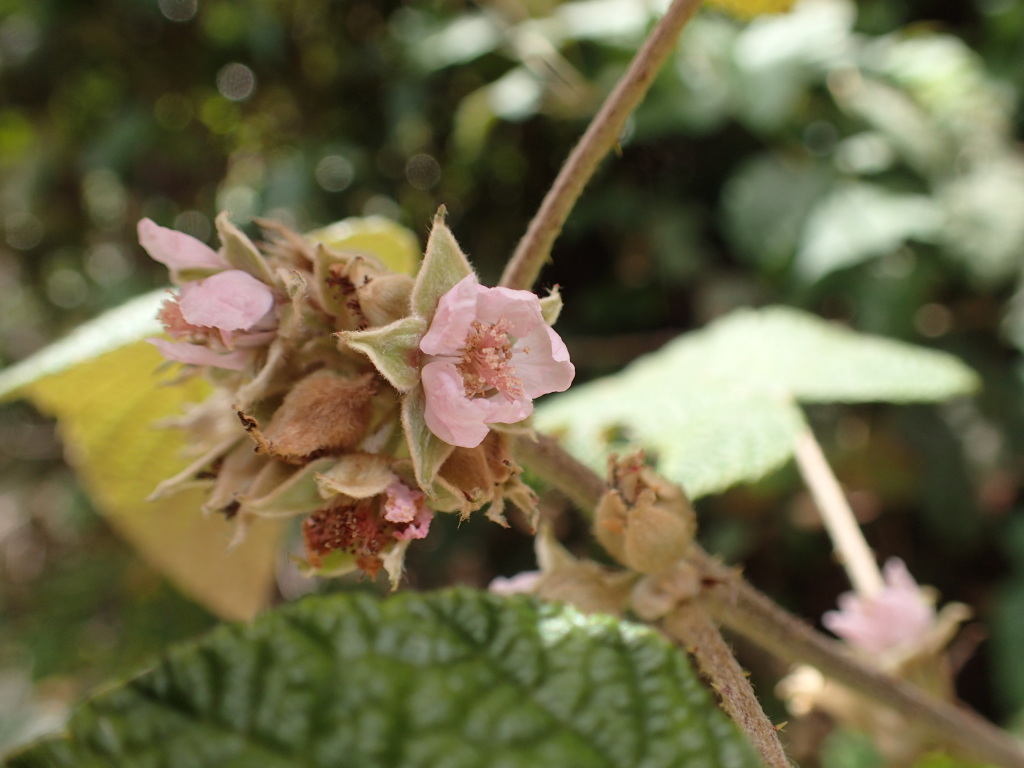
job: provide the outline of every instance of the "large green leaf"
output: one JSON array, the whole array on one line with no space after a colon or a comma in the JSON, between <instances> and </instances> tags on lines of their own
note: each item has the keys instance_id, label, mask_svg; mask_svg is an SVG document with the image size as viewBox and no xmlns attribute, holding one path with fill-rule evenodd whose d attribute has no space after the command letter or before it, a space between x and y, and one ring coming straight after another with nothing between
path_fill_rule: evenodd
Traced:
<instances>
[{"instance_id":1,"label":"large green leaf","mask_svg":"<svg viewBox=\"0 0 1024 768\"><path fill-rule=\"evenodd\" d=\"M538 406L536 426L562 435L571 452L600 469L608 453L636 442L650 450L667 476L682 483L693 498L712 493L740 482L755 481L790 458L795 440L805 425L798 402L934 402L974 390L978 378L962 363L949 355L882 338L858 334L800 311L779 307L756 311L744 310L717 321L704 330L686 335L631 365L621 373L575 388Z\"/></svg>"},{"instance_id":2,"label":"large green leaf","mask_svg":"<svg viewBox=\"0 0 1024 768\"><path fill-rule=\"evenodd\" d=\"M162 386L156 371L164 361L155 348L139 339L160 331L154 316L165 293L160 291L139 298L92 321L29 360L0 372L0 397L27 397L41 410L57 418L68 454L93 502L114 529L184 592L223 618L249 618L265 606L272 585L280 527L275 521L260 521L241 545L228 550L234 529L221 518L204 516L200 510L205 497L201 489L193 489L151 502L145 500L159 482L183 469L187 462L184 435L177 430L154 428L154 421L181 414L183 406L206 397L210 387L202 378L192 378L173 386Z\"/></svg>"},{"instance_id":3,"label":"large green leaf","mask_svg":"<svg viewBox=\"0 0 1024 768\"><path fill-rule=\"evenodd\" d=\"M8 768L86 768L150 766L184 767L336 768L376 766L524 767L751 766L758 764L743 739L713 703L684 654L652 630L604 616L590 616L521 596L505 598L466 589L426 595L409 593L382 601L363 594L310 598L257 619L252 625L223 627L198 644L175 651L155 669L84 704L71 716L67 737L45 741L10 759Z\"/></svg>"},{"instance_id":4,"label":"large green leaf","mask_svg":"<svg viewBox=\"0 0 1024 768\"><path fill-rule=\"evenodd\" d=\"M163 329L156 316L163 301L169 297L166 290L158 290L135 298L83 325L64 338L23 362L0 371L0 400L23 394L25 387L46 377L54 375L130 343L162 333Z\"/></svg>"},{"instance_id":5,"label":"large green leaf","mask_svg":"<svg viewBox=\"0 0 1024 768\"><path fill-rule=\"evenodd\" d=\"M876 185L864 183L850 183L838 187L820 202L809 216L795 263L797 271L807 280L814 281L834 271L896 252L906 241L915 240L930 242L937 238L943 217L939 205L927 195L896 193Z\"/></svg>"}]
</instances>

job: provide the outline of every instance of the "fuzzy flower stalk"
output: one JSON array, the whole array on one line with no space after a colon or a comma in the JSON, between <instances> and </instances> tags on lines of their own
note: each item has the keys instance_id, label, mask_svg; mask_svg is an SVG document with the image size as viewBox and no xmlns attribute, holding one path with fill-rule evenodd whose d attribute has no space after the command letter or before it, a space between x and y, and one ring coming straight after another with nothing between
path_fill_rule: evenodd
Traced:
<instances>
[{"instance_id":1,"label":"fuzzy flower stalk","mask_svg":"<svg viewBox=\"0 0 1024 768\"><path fill-rule=\"evenodd\" d=\"M530 292L481 286L442 218L438 215L421 264L413 235L381 220L348 220L305 238L273 222L259 221L267 240L257 246L223 214L216 220L222 246L216 250L190 236L145 219L138 225L141 246L168 269L174 288L158 314L166 336L150 340L171 364L181 364L180 376L203 376L213 384L211 395L173 423L188 432L196 453L182 472L158 486L155 497L200 484L209 489L204 509L234 522L239 540L257 519L299 516L305 553L299 565L307 574L332 575L358 570L372 577L383 569L397 586L409 544L427 535L435 512L457 512L463 516L486 507L488 517L502 524L507 500L535 518L537 502L510 453L507 431L527 431L535 397L569 387L575 372L564 344L550 327L561 306L557 293L542 300Z\"/></svg>"}]
</instances>

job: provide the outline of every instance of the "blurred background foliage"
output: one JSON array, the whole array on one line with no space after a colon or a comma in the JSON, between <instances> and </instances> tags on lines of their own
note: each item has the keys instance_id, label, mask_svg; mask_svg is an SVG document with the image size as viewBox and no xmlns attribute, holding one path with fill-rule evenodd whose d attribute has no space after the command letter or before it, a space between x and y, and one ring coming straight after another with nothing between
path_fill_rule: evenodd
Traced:
<instances>
[{"instance_id":1,"label":"blurred background foliage","mask_svg":"<svg viewBox=\"0 0 1024 768\"><path fill-rule=\"evenodd\" d=\"M701 12L573 215L541 282L563 284L566 306L559 325L584 379L615 370L640 353L739 306L781 303L803 308L853 327L954 352L983 374L986 389L978 398L944 407L816 407L810 415L880 556L902 556L918 579L971 606L982 623L966 628L954 649L962 697L1000 723L1019 721L1024 710L1024 451L1024 156L1019 145L1024 125L1024 6L1011 0L805 0L790 14L742 23L709 8ZM0 0L0 364L20 360L82 321L166 280L135 244L135 222L144 215L206 239L221 208L243 225L260 215L306 230L355 214L392 216L422 237L438 204L486 282L493 283L562 161L649 28L655 4L637 0L440 0L429 2L298 0ZM215 620L178 595L109 532L74 482L51 424L23 403L0 408L0 747L57 718L64 704L111 675L131 671L169 642L195 634ZM801 615L819 617L846 585L792 469L700 503L706 546L744 564L750 579ZM412 584L476 583L532 566L529 537L473 521L457 529L445 522L412 554ZM563 534L584 548L583 525L566 517ZM775 670L750 658L766 695ZM282 568L282 595L300 591Z\"/></svg>"}]
</instances>

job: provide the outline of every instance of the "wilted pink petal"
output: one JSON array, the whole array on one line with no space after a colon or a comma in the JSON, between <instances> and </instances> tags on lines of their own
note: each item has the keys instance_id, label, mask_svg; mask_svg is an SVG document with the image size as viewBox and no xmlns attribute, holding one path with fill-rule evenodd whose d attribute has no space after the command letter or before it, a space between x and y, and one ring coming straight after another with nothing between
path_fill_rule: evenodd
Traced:
<instances>
[{"instance_id":1,"label":"wilted pink petal","mask_svg":"<svg viewBox=\"0 0 1024 768\"><path fill-rule=\"evenodd\" d=\"M865 598L849 592L840 595L838 602L840 610L827 612L822 619L824 626L847 642L870 653L880 653L898 647L911 646L926 636L935 621L935 610L900 559L895 558L888 560L883 570L885 588L873 598Z\"/></svg>"},{"instance_id":2,"label":"wilted pink petal","mask_svg":"<svg viewBox=\"0 0 1024 768\"><path fill-rule=\"evenodd\" d=\"M427 507L425 494L396 480L385 488L384 519L399 526L393 535L399 540L421 539L427 536L434 512Z\"/></svg>"},{"instance_id":3,"label":"wilted pink petal","mask_svg":"<svg viewBox=\"0 0 1024 768\"><path fill-rule=\"evenodd\" d=\"M178 302L183 318L192 325L221 329L227 331L252 329L274 306L274 295L269 286L242 270L227 270L198 281L187 283L182 288Z\"/></svg>"},{"instance_id":4,"label":"wilted pink petal","mask_svg":"<svg viewBox=\"0 0 1024 768\"><path fill-rule=\"evenodd\" d=\"M146 340L157 347L163 356L169 360L199 366L206 366L231 370L243 370L251 358L251 353L244 350L239 350L223 353L219 353L203 345L180 342L173 342L159 338L151 338Z\"/></svg>"},{"instance_id":5,"label":"wilted pink petal","mask_svg":"<svg viewBox=\"0 0 1024 768\"><path fill-rule=\"evenodd\" d=\"M534 397L568 388L575 372L562 339L544 322L538 297L526 291L482 287L471 274L462 280L441 298L430 327L420 343L420 349L427 355L421 374L426 400L425 420L429 429L444 441L460 447L476 447L487 435L490 423L517 423L532 414Z\"/></svg>"},{"instance_id":6,"label":"wilted pink petal","mask_svg":"<svg viewBox=\"0 0 1024 768\"><path fill-rule=\"evenodd\" d=\"M418 512L424 508L425 496L422 492L411 488L400 481L396 480L388 485L385 490L384 515L385 520L395 523L408 523L414 520Z\"/></svg>"},{"instance_id":7,"label":"wilted pink petal","mask_svg":"<svg viewBox=\"0 0 1024 768\"><path fill-rule=\"evenodd\" d=\"M430 526L434 513L428 509L424 509L419 512L414 520L398 530L394 532L394 537L399 540L406 540L423 539L428 535Z\"/></svg>"},{"instance_id":8,"label":"wilted pink petal","mask_svg":"<svg viewBox=\"0 0 1024 768\"><path fill-rule=\"evenodd\" d=\"M159 226L146 217L138 222L137 229L140 244L153 259L165 265L175 273L183 270L194 269L222 270L230 268L230 264L214 250L194 237L178 231Z\"/></svg>"}]
</instances>

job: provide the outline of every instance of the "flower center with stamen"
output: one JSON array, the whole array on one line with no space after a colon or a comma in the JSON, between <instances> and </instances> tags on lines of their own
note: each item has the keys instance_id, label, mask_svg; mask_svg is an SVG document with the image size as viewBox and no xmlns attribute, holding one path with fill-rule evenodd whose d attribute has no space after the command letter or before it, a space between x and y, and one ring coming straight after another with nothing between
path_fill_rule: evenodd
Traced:
<instances>
[{"instance_id":1,"label":"flower center with stamen","mask_svg":"<svg viewBox=\"0 0 1024 768\"><path fill-rule=\"evenodd\" d=\"M523 384L511 363L513 343L508 334L509 322L503 315L493 324L474 321L467 336L461 359L457 367L464 380L466 397L486 396L497 390L511 402L524 396Z\"/></svg>"}]
</instances>

